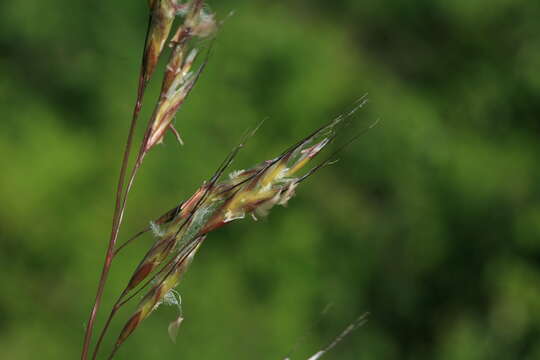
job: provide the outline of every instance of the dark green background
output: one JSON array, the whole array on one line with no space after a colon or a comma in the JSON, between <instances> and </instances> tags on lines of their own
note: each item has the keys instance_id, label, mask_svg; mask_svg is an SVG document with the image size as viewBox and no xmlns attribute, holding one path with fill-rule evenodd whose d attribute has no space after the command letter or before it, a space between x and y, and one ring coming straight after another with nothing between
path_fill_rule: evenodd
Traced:
<instances>
[{"instance_id":1,"label":"dark green background","mask_svg":"<svg viewBox=\"0 0 540 360\"><path fill-rule=\"evenodd\" d=\"M355 115L357 131L380 117L379 125L342 153L341 161L304 183L287 208L276 208L265 221L244 220L211 234L179 289L183 297L185 317L176 345L168 339L166 328L176 313L165 306L156 311L121 349L117 359L282 359L300 338L307 336L292 359L304 359L327 343L354 317L369 310L369 322L328 355L327 359L540 359L540 166L540 2L532 0L372 1L210 1L221 18L236 10L220 32L207 69L176 121L187 145L179 149L172 136L149 155L136 182L121 237L125 237L190 194L212 172L245 130L270 117L234 165L239 169L271 157L319 125L348 108L359 96L369 92L370 104ZM5 1L0 2L0 257L0 359L77 359L94 294L110 227L115 182L134 97L147 16L147 1ZM150 240L149 236L121 256L112 271L105 302L107 310ZM144 121L157 94L158 79L149 90ZM329 302L334 306L321 320L320 313Z\"/></svg>"}]
</instances>

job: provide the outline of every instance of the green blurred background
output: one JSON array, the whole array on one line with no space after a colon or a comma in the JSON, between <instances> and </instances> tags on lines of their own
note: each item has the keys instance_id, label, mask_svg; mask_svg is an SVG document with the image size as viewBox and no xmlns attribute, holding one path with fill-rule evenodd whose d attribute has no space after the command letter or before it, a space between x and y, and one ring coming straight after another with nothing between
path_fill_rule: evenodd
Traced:
<instances>
[{"instance_id":1,"label":"green blurred background","mask_svg":"<svg viewBox=\"0 0 540 360\"><path fill-rule=\"evenodd\" d=\"M175 345L167 338L167 323L175 317L175 308L162 307L137 330L118 354L118 359L283 359L299 339L305 337L292 359L305 359L330 341L349 321L369 310L369 322L329 354L327 359L540 359L540 142L540 1L464 1L376 1L213 1L209 3L222 19L231 9L236 11L219 33L208 67L176 121L187 145L179 149L172 136L148 157L133 190L122 239L189 195L215 168L245 130L270 117L235 163L237 169L271 157L327 120L345 110L364 93L369 93L370 104L355 115L357 130L380 118L380 124L343 152L340 161L303 184L287 208L276 208L264 222L241 221L210 235L180 287L186 316ZM132 108L147 17L147 1L4 1L0 2L0 144L2 171L0 178L0 359L74 359L79 356L84 327L94 295L108 236L120 156ZM108 308L151 239L149 235L118 258L108 285L104 310ZM160 80L151 86L143 116L146 120ZM320 313L329 302L334 305L322 319Z\"/></svg>"}]
</instances>

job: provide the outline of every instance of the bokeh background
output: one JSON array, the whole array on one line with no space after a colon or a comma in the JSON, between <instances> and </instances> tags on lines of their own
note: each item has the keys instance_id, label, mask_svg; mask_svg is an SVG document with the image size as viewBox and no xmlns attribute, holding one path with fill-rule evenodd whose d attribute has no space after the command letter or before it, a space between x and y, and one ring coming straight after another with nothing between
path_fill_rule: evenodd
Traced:
<instances>
[{"instance_id":1,"label":"bokeh background","mask_svg":"<svg viewBox=\"0 0 540 360\"><path fill-rule=\"evenodd\" d=\"M382 122L341 154L341 161L305 182L287 208L276 208L264 222L241 221L210 235L180 287L185 316L176 345L170 342L166 328L176 309L162 306L122 347L117 359L282 359L302 339L292 359L304 359L325 345L355 317L369 310L369 322L332 350L327 359L540 359L540 142L540 1L515 1L345 1L230 1L209 1L222 19L235 9L218 36L209 65L176 121L187 145L180 148L171 137L147 158L129 202L123 239L190 194L211 173L244 132L268 116L268 120L235 163L237 169L271 157L324 122L350 107L362 94L369 93L370 104L354 116L357 131L379 118ZM108 236L120 156L132 108L147 17L147 1L4 1L0 2L0 265L0 359L74 359L79 356L84 327L94 295ZM107 290L104 310L108 308L151 238L147 236L117 259ZM160 80L152 82L143 116L146 120ZM320 314L327 304L334 304L324 317ZM116 335L120 324L116 322L111 335Z\"/></svg>"}]
</instances>

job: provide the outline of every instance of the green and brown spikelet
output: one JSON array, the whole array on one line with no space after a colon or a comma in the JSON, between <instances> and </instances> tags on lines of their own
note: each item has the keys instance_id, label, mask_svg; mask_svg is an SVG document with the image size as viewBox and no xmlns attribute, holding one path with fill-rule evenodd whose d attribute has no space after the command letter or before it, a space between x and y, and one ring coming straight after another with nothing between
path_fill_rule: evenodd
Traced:
<instances>
[{"instance_id":1,"label":"green and brown spikelet","mask_svg":"<svg viewBox=\"0 0 540 360\"><path fill-rule=\"evenodd\" d=\"M154 72L166 42L169 37L175 18L180 17L183 22L179 27L179 31L189 36L194 36L205 37L211 35L214 31L216 27L212 14L207 13L203 8L203 0L195 0L184 2L180 0L149 0L150 14L149 25L146 38L143 59L142 76L145 82L149 81Z\"/></svg>"},{"instance_id":2,"label":"green and brown spikelet","mask_svg":"<svg viewBox=\"0 0 540 360\"><path fill-rule=\"evenodd\" d=\"M169 262L164 268L162 279L160 282L152 287L140 302L135 312L125 325L116 343L116 347L119 347L139 325L142 321L150 315L152 311L158 307L167 293L174 289L178 284L182 275L184 274L198 249L204 240L204 237L200 237L189 246L183 249L174 259L174 261Z\"/></svg>"},{"instance_id":3,"label":"green and brown spikelet","mask_svg":"<svg viewBox=\"0 0 540 360\"><path fill-rule=\"evenodd\" d=\"M237 146L226 159L209 181L205 182L189 199L165 214L153 223L157 239L134 272L129 283L127 291L134 290L144 280L148 280L142 288L152 284L149 290L140 302L135 312L124 326L117 340L115 350L119 347L132 333L162 302L166 294L176 287L203 241L210 232L226 224L249 215L256 219L267 214L276 205L285 205L294 194L299 183L322 167L332 162L328 159L306 171L302 172L311 160L315 157L335 138L337 126L348 116L352 114L362 103L347 115L341 116L308 136L277 157L263 162L252 168L231 173L228 179L219 181L222 175L244 144Z\"/></svg>"},{"instance_id":4,"label":"green and brown spikelet","mask_svg":"<svg viewBox=\"0 0 540 360\"><path fill-rule=\"evenodd\" d=\"M177 29L170 42L172 52L166 68L159 99L152 116L145 138L142 151L146 153L155 145L162 142L166 131L171 130L175 135L180 143L183 143L179 134L173 126L172 122L179 108L183 103L192 89L204 67L204 63L194 71L191 70L193 64L200 52L198 40L212 36L218 28L214 15L205 8L202 0L195 0L182 4L178 1L155 0L154 7L165 3L170 5L163 5L163 12L167 14L172 9L173 13L182 18L182 23ZM151 74L157 62L157 58L163 46L163 39L167 37L170 30L169 20L158 19L165 27L162 32L156 24L155 37L150 39L146 56L147 66L146 75Z\"/></svg>"},{"instance_id":5,"label":"green and brown spikelet","mask_svg":"<svg viewBox=\"0 0 540 360\"><path fill-rule=\"evenodd\" d=\"M170 0L150 0L150 16L149 25L143 59L142 76L146 84L149 81L157 65L159 58L170 33L176 14L174 2Z\"/></svg>"}]
</instances>

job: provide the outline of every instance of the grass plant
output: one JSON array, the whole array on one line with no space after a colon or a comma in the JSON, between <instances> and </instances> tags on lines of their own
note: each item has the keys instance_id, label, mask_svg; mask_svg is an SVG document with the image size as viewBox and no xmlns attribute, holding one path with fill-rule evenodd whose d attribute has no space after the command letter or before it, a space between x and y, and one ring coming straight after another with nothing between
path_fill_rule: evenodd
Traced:
<instances>
[{"instance_id":1,"label":"grass plant","mask_svg":"<svg viewBox=\"0 0 540 360\"><path fill-rule=\"evenodd\" d=\"M180 133L173 124L176 114L194 87L208 60L208 55L201 60L200 54L209 52L206 45L214 36L220 24L202 0L149 0L149 18L136 99L119 175L111 233L94 304L87 325L80 359L97 359L104 339L119 309L141 294L141 298L135 310L125 323L108 355L109 359L113 358L121 346L141 324L161 303L174 303L180 307L179 316L169 324L169 333L173 340L183 319L179 298L175 290L200 247L211 232L231 222L250 216L255 220L266 215L276 205L286 206L300 183L335 160L334 153L316 165L309 165L333 140L352 114L366 102L362 98L351 111L336 118L307 136L276 157L244 170L237 170L224 177L235 157L255 131L250 132L229 154L211 177L196 190L192 196L150 223L150 225L119 246L118 236L123 220L128 198L137 174L150 150L164 141L165 134L170 131L182 145ZM154 233L155 241L143 256L119 294L95 343L92 342L96 318L98 314L111 265L116 255L139 236L150 231ZM164 72L161 90L134 159L131 159L134 136L147 85L152 79L166 44L171 50ZM317 359L341 340L339 336L328 348L315 354L311 359ZM363 322L362 318L347 328L349 332Z\"/></svg>"}]
</instances>

